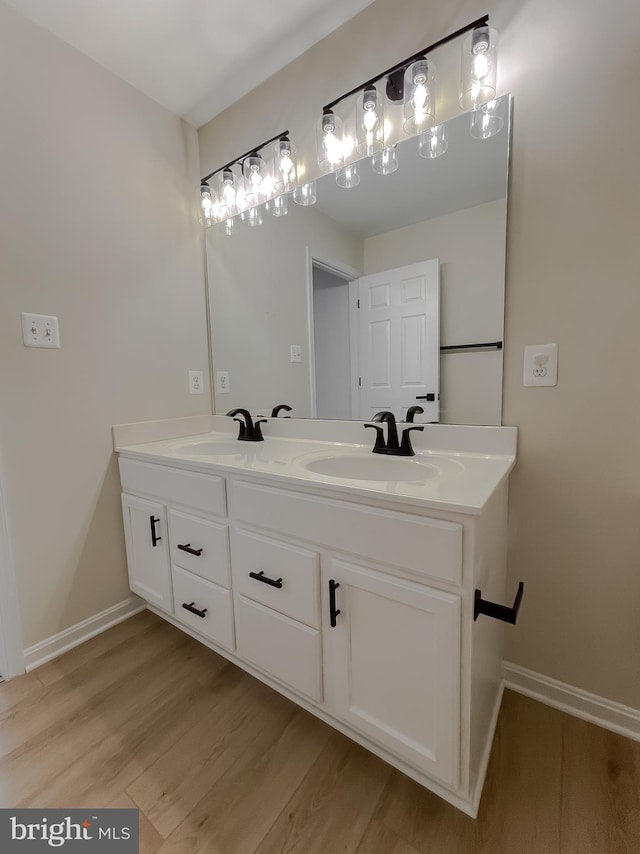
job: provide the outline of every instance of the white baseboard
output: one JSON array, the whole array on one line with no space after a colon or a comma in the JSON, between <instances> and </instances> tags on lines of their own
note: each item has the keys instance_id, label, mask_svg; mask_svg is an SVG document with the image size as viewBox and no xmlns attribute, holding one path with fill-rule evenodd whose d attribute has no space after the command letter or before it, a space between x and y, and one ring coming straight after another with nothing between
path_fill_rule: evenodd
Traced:
<instances>
[{"instance_id":1,"label":"white baseboard","mask_svg":"<svg viewBox=\"0 0 640 854\"><path fill-rule=\"evenodd\" d=\"M506 687L570 714L640 742L640 710L615 702L511 663L504 662L505 687Z\"/></svg>"},{"instance_id":2,"label":"white baseboard","mask_svg":"<svg viewBox=\"0 0 640 854\"><path fill-rule=\"evenodd\" d=\"M26 672L28 672L46 663L130 617L146 608L146 604L138 596L132 596L127 599L48 638L24 650Z\"/></svg>"}]
</instances>

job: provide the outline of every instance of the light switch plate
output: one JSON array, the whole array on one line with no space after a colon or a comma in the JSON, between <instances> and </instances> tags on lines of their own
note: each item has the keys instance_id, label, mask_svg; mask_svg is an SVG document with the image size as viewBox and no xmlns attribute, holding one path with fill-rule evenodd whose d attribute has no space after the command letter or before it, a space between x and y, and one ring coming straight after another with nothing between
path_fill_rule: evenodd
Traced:
<instances>
[{"instance_id":1,"label":"light switch plate","mask_svg":"<svg viewBox=\"0 0 640 854\"><path fill-rule=\"evenodd\" d=\"M29 347L52 349L60 349L60 344L58 318L54 316L47 316L30 313L22 313L22 322L23 340L24 346Z\"/></svg>"},{"instance_id":2,"label":"light switch plate","mask_svg":"<svg viewBox=\"0 0 640 854\"><path fill-rule=\"evenodd\" d=\"M557 386L558 358L558 344L553 344L531 345L525 346L523 382L525 386Z\"/></svg>"}]
</instances>

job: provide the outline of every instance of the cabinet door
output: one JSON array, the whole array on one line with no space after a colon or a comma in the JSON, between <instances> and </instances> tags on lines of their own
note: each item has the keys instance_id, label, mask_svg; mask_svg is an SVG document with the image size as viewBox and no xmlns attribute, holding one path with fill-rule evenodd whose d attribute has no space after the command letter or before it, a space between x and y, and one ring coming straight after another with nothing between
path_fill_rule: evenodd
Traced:
<instances>
[{"instance_id":1,"label":"cabinet door","mask_svg":"<svg viewBox=\"0 0 640 854\"><path fill-rule=\"evenodd\" d=\"M333 558L323 568L323 628L325 672L325 696L329 711L414 767L452 786L458 783L460 732L460 601L458 597Z\"/></svg>"},{"instance_id":2,"label":"cabinet door","mask_svg":"<svg viewBox=\"0 0 640 854\"><path fill-rule=\"evenodd\" d=\"M172 597L166 514L164 505L123 494L122 499L129 579L131 589L148 602L166 611L172 612Z\"/></svg>"}]
</instances>

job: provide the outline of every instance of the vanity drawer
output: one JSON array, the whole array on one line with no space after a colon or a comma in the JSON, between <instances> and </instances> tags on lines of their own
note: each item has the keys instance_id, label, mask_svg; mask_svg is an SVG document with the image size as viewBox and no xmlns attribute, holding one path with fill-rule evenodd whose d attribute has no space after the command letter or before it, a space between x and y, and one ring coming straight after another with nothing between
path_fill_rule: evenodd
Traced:
<instances>
[{"instance_id":1,"label":"vanity drawer","mask_svg":"<svg viewBox=\"0 0 640 854\"><path fill-rule=\"evenodd\" d=\"M170 508L168 512L169 536L171 547L171 563L226 588L230 587L230 577L228 531L227 525L209 521L191 516Z\"/></svg>"},{"instance_id":2,"label":"vanity drawer","mask_svg":"<svg viewBox=\"0 0 640 854\"><path fill-rule=\"evenodd\" d=\"M238 521L408 570L424 576L460 585L462 576L462 524L317 497L241 481L232 484L231 500L233 513Z\"/></svg>"},{"instance_id":3,"label":"vanity drawer","mask_svg":"<svg viewBox=\"0 0 640 854\"><path fill-rule=\"evenodd\" d=\"M203 636L230 650L234 649L233 614L232 595L230 591L174 566L172 570L174 599L174 613L176 618ZM186 604L191 604L194 609L205 612L204 616L200 616L186 609Z\"/></svg>"},{"instance_id":4,"label":"vanity drawer","mask_svg":"<svg viewBox=\"0 0 640 854\"><path fill-rule=\"evenodd\" d=\"M223 478L142 462L120 457L119 462L121 483L123 490L137 492L163 499L167 502L182 505L214 515L226 515L225 484Z\"/></svg>"},{"instance_id":5,"label":"vanity drawer","mask_svg":"<svg viewBox=\"0 0 640 854\"><path fill-rule=\"evenodd\" d=\"M238 653L249 662L278 681L317 702L322 702L321 633L239 595L236 600L236 637Z\"/></svg>"},{"instance_id":6,"label":"vanity drawer","mask_svg":"<svg viewBox=\"0 0 640 854\"><path fill-rule=\"evenodd\" d=\"M235 529L232 534L232 570L234 591L314 628L319 628L319 556L317 552L268 538L258 533L242 529ZM262 579L279 582L280 586L272 585ZM259 578L251 577L261 574Z\"/></svg>"}]
</instances>

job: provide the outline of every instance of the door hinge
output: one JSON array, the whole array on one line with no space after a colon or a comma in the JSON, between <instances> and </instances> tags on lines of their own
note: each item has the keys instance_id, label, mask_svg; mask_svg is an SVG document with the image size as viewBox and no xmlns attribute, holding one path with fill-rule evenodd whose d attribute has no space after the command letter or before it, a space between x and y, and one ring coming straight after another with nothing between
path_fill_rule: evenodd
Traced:
<instances>
[{"instance_id":1,"label":"door hinge","mask_svg":"<svg viewBox=\"0 0 640 854\"><path fill-rule=\"evenodd\" d=\"M357 299L357 308L360 309L360 299Z\"/></svg>"}]
</instances>

